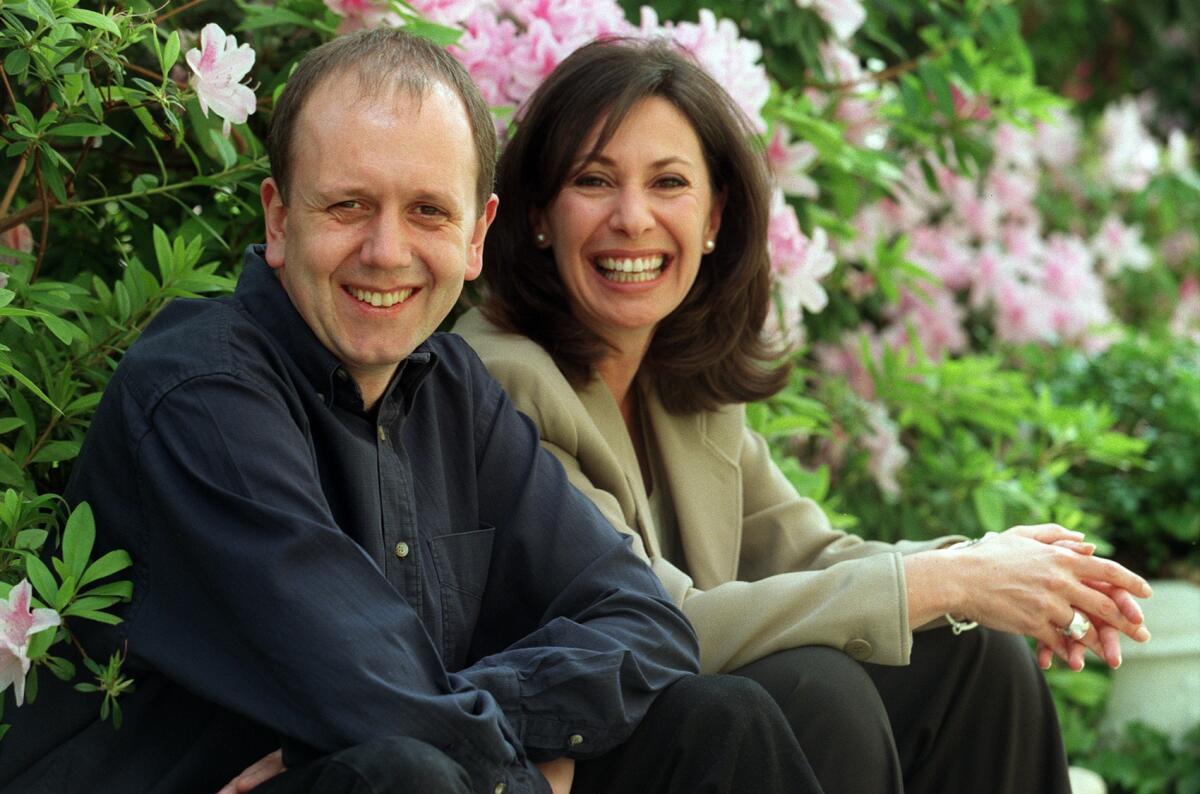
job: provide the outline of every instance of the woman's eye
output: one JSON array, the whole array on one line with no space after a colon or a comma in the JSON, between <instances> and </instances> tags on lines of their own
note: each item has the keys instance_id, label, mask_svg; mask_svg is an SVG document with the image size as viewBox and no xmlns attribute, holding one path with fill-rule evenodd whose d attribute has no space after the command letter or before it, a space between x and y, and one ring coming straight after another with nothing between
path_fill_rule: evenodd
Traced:
<instances>
[{"instance_id":1,"label":"woman's eye","mask_svg":"<svg viewBox=\"0 0 1200 794\"><path fill-rule=\"evenodd\" d=\"M574 184L579 187L600 187L606 184L605 180L601 176L590 174L579 175L574 181Z\"/></svg>"},{"instance_id":2,"label":"woman's eye","mask_svg":"<svg viewBox=\"0 0 1200 794\"><path fill-rule=\"evenodd\" d=\"M688 183L683 178L672 175L660 177L656 182L657 186L664 188L675 188L686 187Z\"/></svg>"}]
</instances>

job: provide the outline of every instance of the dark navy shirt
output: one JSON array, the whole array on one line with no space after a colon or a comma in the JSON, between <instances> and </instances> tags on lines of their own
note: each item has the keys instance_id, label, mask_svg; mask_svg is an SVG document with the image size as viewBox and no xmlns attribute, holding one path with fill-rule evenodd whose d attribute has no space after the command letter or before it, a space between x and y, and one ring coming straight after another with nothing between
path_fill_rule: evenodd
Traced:
<instances>
[{"instance_id":1,"label":"dark navy shirt","mask_svg":"<svg viewBox=\"0 0 1200 794\"><path fill-rule=\"evenodd\" d=\"M118 730L96 718L100 698L80 695L43 674L37 702L4 715L14 727L0 744L0 786L5 791L210 792L281 741L291 762L389 735L413 736L443 749L465 768L481 793L503 782L509 792L548 791L530 761L601 754L627 738L659 691L698 667L695 635L649 571L539 444L538 437L460 337L436 334L403 362L375 411L364 410L358 388L335 357L318 342L261 257L261 248L250 248L236 293L231 298L176 301L166 308L128 352L107 389L73 473L68 498L91 503L98 522L98 551L125 547L134 557L134 597L117 628L75 622L92 657L105 662L114 649L125 650L137 690L122 698L125 724Z\"/></svg>"}]
</instances>

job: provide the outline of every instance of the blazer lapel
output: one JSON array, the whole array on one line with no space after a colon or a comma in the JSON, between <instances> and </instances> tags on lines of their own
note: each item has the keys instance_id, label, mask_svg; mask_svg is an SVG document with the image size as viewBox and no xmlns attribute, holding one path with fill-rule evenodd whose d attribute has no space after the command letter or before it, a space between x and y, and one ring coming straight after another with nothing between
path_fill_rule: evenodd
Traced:
<instances>
[{"instance_id":1,"label":"blazer lapel","mask_svg":"<svg viewBox=\"0 0 1200 794\"><path fill-rule=\"evenodd\" d=\"M725 427L733 417L724 412L696 412L680 416L668 413L651 389L644 390L649 420L670 489L688 569L698 588L705 589L737 578L741 541L742 511L739 465L736 456L742 428Z\"/></svg>"},{"instance_id":2,"label":"blazer lapel","mask_svg":"<svg viewBox=\"0 0 1200 794\"><path fill-rule=\"evenodd\" d=\"M629 522L636 527L651 558L661 558L661 548L651 514L638 460L622 416L613 396L600 378L595 377L578 393L583 406L601 434L623 475L624 492L616 495L623 508L632 502L633 520ZM626 515L630 516L630 510L626 509Z\"/></svg>"}]
</instances>

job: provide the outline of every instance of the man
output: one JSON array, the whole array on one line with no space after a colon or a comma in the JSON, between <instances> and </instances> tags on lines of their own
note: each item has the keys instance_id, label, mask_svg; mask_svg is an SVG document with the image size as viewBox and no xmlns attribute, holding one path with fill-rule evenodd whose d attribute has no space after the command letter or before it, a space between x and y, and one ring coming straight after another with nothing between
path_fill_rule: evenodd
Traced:
<instances>
[{"instance_id":1,"label":"man","mask_svg":"<svg viewBox=\"0 0 1200 794\"><path fill-rule=\"evenodd\" d=\"M810 771L768 698L735 679L688 678L697 668L695 636L652 577L539 445L537 435L458 337L431 335L481 266L481 246L498 201L490 192L496 145L487 111L463 70L439 47L390 29L337 39L303 59L275 107L270 136L272 175L262 186L268 242L250 249L234 297L171 304L128 352L105 394L74 472L69 499L92 503L101 547L127 547L135 561L135 594L122 625L83 636L93 659L125 648L137 691L122 698L125 720L119 731L95 718L95 703L48 681L33 708L18 710L0 750L0 789L25 792L210 792L280 742L287 770L258 787L262 792L548 792L616 790L816 790Z\"/></svg>"}]
</instances>

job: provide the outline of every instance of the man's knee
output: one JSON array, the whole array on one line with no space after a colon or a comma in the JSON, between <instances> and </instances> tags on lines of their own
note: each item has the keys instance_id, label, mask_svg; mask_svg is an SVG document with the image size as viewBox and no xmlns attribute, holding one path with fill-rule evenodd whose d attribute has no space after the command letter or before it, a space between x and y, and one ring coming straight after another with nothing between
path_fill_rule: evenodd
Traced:
<instances>
[{"instance_id":1,"label":"man's knee","mask_svg":"<svg viewBox=\"0 0 1200 794\"><path fill-rule=\"evenodd\" d=\"M465 794L470 791L470 780L464 769L446 754L429 744L409 737L383 737L337 753L330 759L317 790L343 790L337 787L356 783L366 786L361 790L389 794L417 791L430 794ZM347 786L346 791L360 790Z\"/></svg>"}]
</instances>

